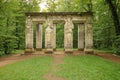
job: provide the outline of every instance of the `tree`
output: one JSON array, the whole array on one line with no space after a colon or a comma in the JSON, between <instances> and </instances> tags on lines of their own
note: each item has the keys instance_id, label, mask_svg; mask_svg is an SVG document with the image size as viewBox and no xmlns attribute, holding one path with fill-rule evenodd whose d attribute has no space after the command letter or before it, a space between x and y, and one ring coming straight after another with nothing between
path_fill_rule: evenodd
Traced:
<instances>
[{"instance_id":1,"label":"tree","mask_svg":"<svg viewBox=\"0 0 120 80\"><path fill-rule=\"evenodd\" d=\"M25 41L24 37L25 33L24 35L25 27L25 12L39 11L40 10L39 5L39 4L41 0L34 0L30 1L22 0L0 0L0 38L1 42L0 49L1 47L0 52L0 53L2 52L6 54L10 53L12 50L17 49L24 49L24 42L25 44L24 40ZM15 45L17 46L14 46Z\"/></svg>"},{"instance_id":2,"label":"tree","mask_svg":"<svg viewBox=\"0 0 120 80\"><path fill-rule=\"evenodd\" d=\"M116 35L120 35L120 22L118 14L119 14L117 10L118 10L119 0L105 0L106 2L109 6L109 8L111 12L114 24L116 32Z\"/></svg>"}]
</instances>

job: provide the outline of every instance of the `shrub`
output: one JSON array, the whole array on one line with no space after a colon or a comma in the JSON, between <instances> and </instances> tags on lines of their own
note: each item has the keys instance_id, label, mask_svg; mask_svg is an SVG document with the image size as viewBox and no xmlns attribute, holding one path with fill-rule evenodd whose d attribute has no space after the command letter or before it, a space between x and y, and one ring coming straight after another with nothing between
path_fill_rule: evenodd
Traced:
<instances>
[{"instance_id":1,"label":"shrub","mask_svg":"<svg viewBox=\"0 0 120 80\"><path fill-rule=\"evenodd\" d=\"M13 52L16 46L17 38L18 37L6 35L0 35L0 50L1 54L8 54L12 53L12 50Z\"/></svg>"},{"instance_id":2,"label":"shrub","mask_svg":"<svg viewBox=\"0 0 120 80\"><path fill-rule=\"evenodd\" d=\"M115 37L114 46L114 53L120 55L120 35Z\"/></svg>"}]
</instances>

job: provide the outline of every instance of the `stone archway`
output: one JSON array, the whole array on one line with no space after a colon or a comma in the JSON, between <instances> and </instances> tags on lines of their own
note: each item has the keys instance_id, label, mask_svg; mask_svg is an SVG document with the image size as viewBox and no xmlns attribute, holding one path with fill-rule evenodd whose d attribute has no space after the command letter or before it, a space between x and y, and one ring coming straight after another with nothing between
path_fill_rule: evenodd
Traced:
<instances>
[{"instance_id":1,"label":"stone archway","mask_svg":"<svg viewBox=\"0 0 120 80\"><path fill-rule=\"evenodd\" d=\"M45 46L46 52L53 52L56 47L56 24L60 22L64 22L64 48L65 52L72 52L73 50L73 31L74 27L73 23L77 23L78 25L78 49L83 51L84 49L85 53L92 53L93 51L93 40L92 23L92 13L88 12L78 13L80 12L43 12L37 13L31 12L33 13L26 13L26 30L25 35L26 41L26 46L25 53L30 53L34 52L33 41L33 28L32 26L33 22L38 22L36 33L36 50L41 50L42 48L42 26L44 22L46 26L45 29Z\"/></svg>"}]
</instances>

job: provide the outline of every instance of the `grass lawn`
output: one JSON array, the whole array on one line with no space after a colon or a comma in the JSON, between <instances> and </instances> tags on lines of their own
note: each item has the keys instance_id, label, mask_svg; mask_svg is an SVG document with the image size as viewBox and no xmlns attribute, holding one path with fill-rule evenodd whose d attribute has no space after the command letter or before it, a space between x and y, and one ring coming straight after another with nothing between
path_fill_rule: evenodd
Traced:
<instances>
[{"instance_id":1,"label":"grass lawn","mask_svg":"<svg viewBox=\"0 0 120 80\"><path fill-rule=\"evenodd\" d=\"M77 56L79 55L75 56L70 55L68 56L65 58L64 57L64 62L62 64L58 65L59 69L59 70L54 73L55 76L57 76L65 78L65 80L120 80L120 64L114 63L102 58L94 56L89 55L83 56L85 55Z\"/></svg>"},{"instance_id":2,"label":"grass lawn","mask_svg":"<svg viewBox=\"0 0 120 80\"><path fill-rule=\"evenodd\" d=\"M1 67L0 70L0 80L45 80L43 79L43 75L45 75L49 71L51 67L50 67L53 61L53 57L47 56L43 56L39 57L36 57L32 58L22 61L12 64L8 65L4 67Z\"/></svg>"},{"instance_id":3,"label":"grass lawn","mask_svg":"<svg viewBox=\"0 0 120 80\"><path fill-rule=\"evenodd\" d=\"M54 72L54 75L60 77L65 78L65 80L120 80L120 64L114 63L102 58L90 55L68 55L66 56L65 56L62 63L57 66L59 68L57 68L58 70ZM16 63L10 64L6 66L2 67L0 67L0 80L46 80L42 77L50 71L53 63L53 57L51 56L42 56L40 57L36 57L27 59Z\"/></svg>"}]
</instances>

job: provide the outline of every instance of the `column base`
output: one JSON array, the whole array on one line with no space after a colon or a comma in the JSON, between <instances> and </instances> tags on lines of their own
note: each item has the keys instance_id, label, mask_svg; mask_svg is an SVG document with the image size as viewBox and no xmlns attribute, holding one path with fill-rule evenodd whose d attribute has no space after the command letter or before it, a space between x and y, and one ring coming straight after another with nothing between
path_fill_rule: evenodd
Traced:
<instances>
[{"instance_id":1,"label":"column base","mask_svg":"<svg viewBox=\"0 0 120 80\"><path fill-rule=\"evenodd\" d=\"M45 53L53 53L53 49L51 48L47 48L46 50L45 48Z\"/></svg>"},{"instance_id":2,"label":"column base","mask_svg":"<svg viewBox=\"0 0 120 80\"><path fill-rule=\"evenodd\" d=\"M34 48L30 48L32 49L25 49L24 54L29 54L34 53Z\"/></svg>"},{"instance_id":3,"label":"column base","mask_svg":"<svg viewBox=\"0 0 120 80\"><path fill-rule=\"evenodd\" d=\"M84 49L84 53L89 54L94 54L94 50L92 49Z\"/></svg>"},{"instance_id":4,"label":"column base","mask_svg":"<svg viewBox=\"0 0 120 80\"><path fill-rule=\"evenodd\" d=\"M52 49L55 51L56 51L56 48Z\"/></svg>"},{"instance_id":5,"label":"column base","mask_svg":"<svg viewBox=\"0 0 120 80\"><path fill-rule=\"evenodd\" d=\"M42 48L36 48L36 51L42 51Z\"/></svg>"},{"instance_id":6,"label":"column base","mask_svg":"<svg viewBox=\"0 0 120 80\"><path fill-rule=\"evenodd\" d=\"M73 53L73 49L65 49L65 53Z\"/></svg>"},{"instance_id":7,"label":"column base","mask_svg":"<svg viewBox=\"0 0 120 80\"><path fill-rule=\"evenodd\" d=\"M84 51L84 48L80 48L80 49L77 50L79 51Z\"/></svg>"}]
</instances>

